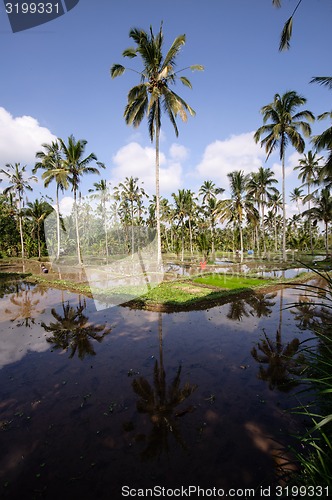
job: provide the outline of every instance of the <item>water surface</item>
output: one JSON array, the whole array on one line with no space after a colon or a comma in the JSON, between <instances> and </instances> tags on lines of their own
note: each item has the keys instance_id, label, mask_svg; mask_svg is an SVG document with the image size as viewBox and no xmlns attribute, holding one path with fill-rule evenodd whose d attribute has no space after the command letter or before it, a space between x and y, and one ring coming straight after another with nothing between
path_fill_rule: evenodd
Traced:
<instances>
[{"instance_id":1,"label":"water surface","mask_svg":"<svg viewBox=\"0 0 332 500\"><path fill-rule=\"evenodd\" d=\"M290 435L301 430L303 423L300 418L284 410L298 404L293 395L297 392L298 366L295 361L301 362L300 343L312 335L306 328L301 313L283 308L297 299L298 293L289 289L265 295L259 294L204 311L164 314L118 307L96 311L93 300L67 292L22 284L4 288L2 292L0 326L0 485L3 498L121 498L121 486L140 488L158 485L170 488L195 484L207 488L243 488L274 484L284 473L283 464L287 458L285 447L292 442Z\"/></svg>"}]
</instances>

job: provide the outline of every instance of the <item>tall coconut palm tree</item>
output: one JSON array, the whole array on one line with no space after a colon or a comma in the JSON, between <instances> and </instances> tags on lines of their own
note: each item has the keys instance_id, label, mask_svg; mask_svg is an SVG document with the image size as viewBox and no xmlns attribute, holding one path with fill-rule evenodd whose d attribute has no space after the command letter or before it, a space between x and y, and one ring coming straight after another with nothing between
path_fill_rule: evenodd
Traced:
<instances>
[{"instance_id":1,"label":"tall coconut palm tree","mask_svg":"<svg viewBox=\"0 0 332 500\"><path fill-rule=\"evenodd\" d=\"M14 164L6 164L6 170L1 168L1 172L6 175L10 184L3 190L4 196L8 193L14 193L16 197L18 216L19 227L21 246L21 253L22 259L23 261L25 256L24 247L23 233L22 214L22 209L24 201L24 195L27 190L32 191L33 190L30 184L32 180L33 181L37 181L37 178L34 176L25 177L27 165L21 167L19 162Z\"/></svg>"},{"instance_id":2,"label":"tall coconut palm tree","mask_svg":"<svg viewBox=\"0 0 332 500\"><path fill-rule=\"evenodd\" d=\"M108 184L105 179L101 179L100 182L93 183L94 189L89 189L89 192L95 192L91 196L100 200L100 205L101 209L104 228L105 240L105 247L106 259L108 260L109 253L108 248L108 241L107 218L107 203L109 203L111 199L111 196Z\"/></svg>"},{"instance_id":3,"label":"tall coconut palm tree","mask_svg":"<svg viewBox=\"0 0 332 500\"><path fill-rule=\"evenodd\" d=\"M214 256L215 250L215 232L216 218L215 214L217 202L217 196L225 191L223 188L217 187L214 182L210 180L205 180L199 190L199 195L202 196L203 205L205 209L208 216L210 222L211 242L211 248L212 256Z\"/></svg>"},{"instance_id":4,"label":"tall coconut palm tree","mask_svg":"<svg viewBox=\"0 0 332 500\"><path fill-rule=\"evenodd\" d=\"M278 247L277 226L277 220L278 210L282 210L282 200L280 192L277 189L276 191L270 198L268 203L268 207L271 208L272 214L273 212L274 222L274 236L275 252L277 252Z\"/></svg>"},{"instance_id":5,"label":"tall coconut palm tree","mask_svg":"<svg viewBox=\"0 0 332 500\"><path fill-rule=\"evenodd\" d=\"M236 221L239 230L240 240L240 253L241 263L243 260L243 223L245 215L253 212L254 208L252 200L246 197L246 192L249 179L249 175L245 175L243 171L234 171L227 174L230 184L230 191L231 197L225 200L221 200L218 202L216 212L222 223L226 220L231 221Z\"/></svg>"},{"instance_id":6,"label":"tall coconut palm tree","mask_svg":"<svg viewBox=\"0 0 332 500\"><path fill-rule=\"evenodd\" d=\"M57 247L56 260L60 259L61 242L60 221L61 217L60 213L59 194L60 189L63 193L69 186L69 175L70 173L68 168L64 163L62 156L60 144L58 141L54 141L50 144L45 143L41 146L47 151L40 151L36 153L36 158L40 160L35 165L33 172L35 174L40 167L45 170L42 175L42 179L44 180L44 186L47 187L53 180L56 184L56 207L57 229Z\"/></svg>"},{"instance_id":7,"label":"tall coconut palm tree","mask_svg":"<svg viewBox=\"0 0 332 500\"><path fill-rule=\"evenodd\" d=\"M138 127L147 113L149 134L151 141L155 140L156 157L155 161L156 173L156 213L158 248L158 267L162 265L161 250L159 170L159 160L161 120L162 110L166 113L174 128L176 136L178 136L178 129L176 123L178 113L183 121L187 121L187 111L192 117L196 113L181 97L170 89L171 85L175 84L178 79L187 87L192 88L191 84L187 77L178 75L182 70L175 71L176 58L186 39L185 34L176 37L168 52L163 57L163 32L161 24L158 34L154 35L151 26L149 33L137 28L130 29L129 36L137 46L126 49L122 55L131 59L140 56L143 63L143 70L137 72L140 76L141 82L129 91L127 104L124 113L126 124ZM112 78L122 75L126 68L119 64L114 64L110 70ZM190 70L204 70L201 65L190 66Z\"/></svg>"},{"instance_id":8,"label":"tall coconut palm tree","mask_svg":"<svg viewBox=\"0 0 332 500\"><path fill-rule=\"evenodd\" d=\"M39 200L37 199L33 202L28 202L27 207L24 212L26 216L32 221L33 227L33 232L37 235L38 255L38 259L42 258L41 257L41 225L45 218L53 212L53 208L48 202L44 200Z\"/></svg>"},{"instance_id":9,"label":"tall coconut palm tree","mask_svg":"<svg viewBox=\"0 0 332 500\"><path fill-rule=\"evenodd\" d=\"M143 196L148 197L143 187L140 187L138 183L139 178L131 176L130 178L126 177L125 182L121 182L116 189L119 190L119 194L120 198L124 203L129 205L130 209L130 220L132 237L131 246L131 250L132 256L134 255L135 245L135 235L134 231L135 219L134 215L135 209L140 208ZM138 217L138 225L140 222L140 217Z\"/></svg>"},{"instance_id":10,"label":"tall coconut palm tree","mask_svg":"<svg viewBox=\"0 0 332 500\"><path fill-rule=\"evenodd\" d=\"M69 181L71 184L74 197L74 211L76 231L77 253L79 266L83 264L82 260L81 251L78 219L77 198L77 194L82 176L89 173L96 174L100 174L99 170L95 167L88 166L93 161L97 161L97 157L93 152L84 158L85 147L88 141L84 140L76 140L72 134L68 139L68 145L63 140L59 138L61 149L64 156L63 164L65 168L69 170ZM103 163L97 163L100 167L104 168Z\"/></svg>"},{"instance_id":11,"label":"tall coconut palm tree","mask_svg":"<svg viewBox=\"0 0 332 500\"><path fill-rule=\"evenodd\" d=\"M179 189L177 194L172 192L172 196L175 204L175 217L178 221L178 225L181 225L181 261L184 262L184 235L185 219L187 216L187 205L188 201L187 190L183 189Z\"/></svg>"},{"instance_id":12,"label":"tall coconut palm tree","mask_svg":"<svg viewBox=\"0 0 332 500\"><path fill-rule=\"evenodd\" d=\"M265 168L260 166L257 172L253 172L250 177L247 188L248 194L250 196L257 200L259 214L261 218L261 224L263 239L264 253L266 253L266 246L264 225L265 207L269 198L276 192L276 188L272 185L278 182L274 176L274 172L269 168Z\"/></svg>"},{"instance_id":13,"label":"tall coconut palm tree","mask_svg":"<svg viewBox=\"0 0 332 500\"><path fill-rule=\"evenodd\" d=\"M296 204L299 213L300 215L300 208L299 204L302 200L303 202L303 191L301 188L297 187L295 187L290 193L290 201Z\"/></svg>"},{"instance_id":14,"label":"tall coconut palm tree","mask_svg":"<svg viewBox=\"0 0 332 500\"><path fill-rule=\"evenodd\" d=\"M300 129L306 138L311 135L311 128L309 124L306 120L313 121L314 117L311 111L305 110L295 113L298 107L306 104L306 99L294 91L288 91L282 95L276 93L273 101L260 109L263 116L263 125L254 133L254 139L257 143L264 134L265 136L259 144L265 147L266 155L266 161L273 151L278 148L279 150L279 155L282 165L282 188L283 210L283 231L282 258L286 262L286 210L285 187L285 157L287 145L290 143L299 153L303 153L305 147L305 143L303 138L299 131Z\"/></svg>"},{"instance_id":15,"label":"tall coconut palm tree","mask_svg":"<svg viewBox=\"0 0 332 500\"><path fill-rule=\"evenodd\" d=\"M324 158L322 157L316 158L316 153L314 153L310 150L306 155L305 153L303 158L299 160L299 164L293 170L299 170L298 178L303 184L303 186L307 186L307 195L304 199L304 202L308 201L308 211L311 207L310 201L311 195L311 186L317 182L320 168L319 162ZM312 228L311 221L309 215L309 222L310 244L311 252L313 255L313 247Z\"/></svg>"}]
</instances>

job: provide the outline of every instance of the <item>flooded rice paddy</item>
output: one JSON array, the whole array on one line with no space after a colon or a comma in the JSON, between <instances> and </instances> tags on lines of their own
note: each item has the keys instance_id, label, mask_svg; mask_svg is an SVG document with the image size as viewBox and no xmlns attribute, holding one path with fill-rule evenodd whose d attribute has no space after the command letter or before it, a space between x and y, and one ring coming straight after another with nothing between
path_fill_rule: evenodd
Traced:
<instances>
[{"instance_id":1,"label":"flooded rice paddy","mask_svg":"<svg viewBox=\"0 0 332 500\"><path fill-rule=\"evenodd\" d=\"M166 314L115 307L98 312L92 299L64 291L23 284L2 286L0 305L0 485L2 498L19 499L47 498L51 499L84 497L98 499L121 498L121 487L143 488L157 485L172 488L193 485L209 488L257 488L274 484L284 475L289 454L288 445L297 445L291 436L303 430L303 419L286 410L296 406L297 379L301 362L301 343L312 336L300 310L284 308L298 299L298 292L288 289L268 294L258 294L206 310Z\"/></svg>"}]
</instances>

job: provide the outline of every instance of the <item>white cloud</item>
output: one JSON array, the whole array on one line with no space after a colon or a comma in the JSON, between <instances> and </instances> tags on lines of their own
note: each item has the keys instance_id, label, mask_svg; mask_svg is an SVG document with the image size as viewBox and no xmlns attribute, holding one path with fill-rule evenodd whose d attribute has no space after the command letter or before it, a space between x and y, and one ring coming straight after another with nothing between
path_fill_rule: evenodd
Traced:
<instances>
[{"instance_id":1,"label":"white cloud","mask_svg":"<svg viewBox=\"0 0 332 500\"><path fill-rule=\"evenodd\" d=\"M124 181L125 177L137 177L144 183L144 187L148 194L153 195L155 192L155 149L152 147L144 147L136 142L132 142L119 149L113 158L113 162L115 166L112 170L111 180L112 186ZM182 166L179 160L183 160L185 157L186 148L180 145L171 145L170 158L167 158L163 152L160 153L160 191L163 196L167 195L181 187L182 170Z\"/></svg>"},{"instance_id":2,"label":"white cloud","mask_svg":"<svg viewBox=\"0 0 332 500\"><path fill-rule=\"evenodd\" d=\"M183 161L187 159L189 155L189 151L188 150L185 146L175 143L173 143L170 148L170 155L172 159L176 160Z\"/></svg>"},{"instance_id":3,"label":"white cloud","mask_svg":"<svg viewBox=\"0 0 332 500\"><path fill-rule=\"evenodd\" d=\"M197 167L197 172L201 177L203 181L209 179L213 180L219 187L227 188L229 184L227 176L228 173L235 170L242 170L246 174L256 170L265 160L265 153L258 143L257 145L253 138L254 132L250 132L237 135L233 135L224 140L217 140L206 147L203 156L202 160Z\"/></svg>"},{"instance_id":4,"label":"white cloud","mask_svg":"<svg viewBox=\"0 0 332 500\"><path fill-rule=\"evenodd\" d=\"M30 116L13 117L6 109L0 106L0 164L4 165L8 163L35 164L35 153L40 150L42 143L50 143L57 138L46 128L40 126L37 120Z\"/></svg>"},{"instance_id":5,"label":"white cloud","mask_svg":"<svg viewBox=\"0 0 332 500\"><path fill-rule=\"evenodd\" d=\"M73 197L67 196L66 196L62 198L59 203L60 207L60 212L63 217L70 215L72 211L73 204L74 202Z\"/></svg>"}]
</instances>

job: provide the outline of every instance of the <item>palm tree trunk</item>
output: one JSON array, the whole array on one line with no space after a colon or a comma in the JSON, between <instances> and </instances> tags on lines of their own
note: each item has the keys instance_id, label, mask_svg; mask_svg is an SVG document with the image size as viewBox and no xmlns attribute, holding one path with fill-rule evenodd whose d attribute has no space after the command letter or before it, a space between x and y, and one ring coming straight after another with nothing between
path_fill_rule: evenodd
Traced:
<instances>
[{"instance_id":1,"label":"palm tree trunk","mask_svg":"<svg viewBox=\"0 0 332 500\"><path fill-rule=\"evenodd\" d=\"M21 246L21 251L22 261L23 261L25 256L24 252L24 248L23 231L22 223L21 204L21 200L19 196L18 199L18 211L19 227Z\"/></svg>"},{"instance_id":2,"label":"palm tree trunk","mask_svg":"<svg viewBox=\"0 0 332 500\"><path fill-rule=\"evenodd\" d=\"M156 182L156 215L157 237L157 262L158 270L161 270L162 265L161 246L161 237L160 214L160 183L159 176L160 172L159 165L160 160L159 159L159 142L160 138L159 115L159 103L157 103L156 110L156 138L155 142L156 152L155 178Z\"/></svg>"},{"instance_id":3,"label":"palm tree trunk","mask_svg":"<svg viewBox=\"0 0 332 500\"><path fill-rule=\"evenodd\" d=\"M107 225L106 208L106 204L104 199L103 204L103 209L104 223L105 241L106 259L107 264L109 255L108 250L108 240Z\"/></svg>"},{"instance_id":4,"label":"palm tree trunk","mask_svg":"<svg viewBox=\"0 0 332 500\"><path fill-rule=\"evenodd\" d=\"M328 221L325 221L325 240L326 254L326 258L330 257L329 256L328 247Z\"/></svg>"},{"instance_id":5,"label":"palm tree trunk","mask_svg":"<svg viewBox=\"0 0 332 500\"><path fill-rule=\"evenodd\" d=\"M310 241L311 255L313 255L313 243L312 230L311 215L309 211L309 227ZM310 195L310 186L308 183L308 198ZM310 212L310 198L308 201L308 209Z\"/></svg>"},{"instance_id":6,"label":"palm tree trunk","mask_svg":"<svg viewBox=\"0 0 332 500\"><path fill-rule=\"evenodd\" d=\"M277 227L277 223L276 219L277 215L275 213L274 218L274 237L275 243L274 241L275 247L275 253L277 253L278 249L278 244Z\"/></svg>"},{"instance_id":7,"label":"palm tree trunk","mask_svg":"<svg viewBox=\"0 0 332 500\"><path fill-rule=\"evenodd\" d=\"M211 221L210 227L211 237L211 246L212 260L214 260L215 249L214 246L214 230L212 220Z\"/></svg>"},{"instance_id":8,"label":"palm tree trunk","mask_svg":"<svg viewBox=\"0 0 332 500\"><path fill-rule=\"evenodd\" d=\"M76 229L77 247L77 251L78 263L81 267L83 264L81 256L80 237L79 235L78 216L78 211L77 202L76 189L74 189L74 205L75 223Z\"/></svg>"},{"instance_id":9,"label":"palm tree trunk","mask_svg":"<svg viewBox=\"0 0 332 500\"><path fill-rule=\"evenodd\" d=\"M38 248L38 260L42 259L41 258L41 250L40 233L40 223L38 219L37 226L37 232Z\"/></svg>"},{"instance_id":10,"label":"palm tree trunk","mask_svg":"<svg viewBox=\"0 0 332 500\"><path fill-rule=\"evenodd\" d=\"M57 215L57 253L56 260L59 260L60 256L60 250L61 246L60 237L61 239L60 230L60 216L59 197L59 192L58 194L59 189L59 185L57 185L56 192L56 207Z\"/></svg>"},{"instance_id":11,"label":"palm tree trunk","mask_svg":"<svg viewBox=\"0 0 332 500\"><path fill-rule=\"evenodd\" d=\"M264 218L265 214L264 207L264 200L261 205L262 213L262 222L261 220L262 228L263 245L264 257L266 254L266 242L265 233Z\"/></svg>"},{"instance_id":12,"label":"palm tree trunk","mask_svg":"<svg viewBox=\"0 0 332 500\"><path fill-rule=\"evenodd\" d=\"M283 154L282 156L282 190L283 210L283 223L282 244L282 259L285 263L287 259L286 254L286 209L285 188L285 159Z\"/></svg>"},{"instance_id":13,"label":"palm tree trunk","mask_svg":"<svg viewBox=\"0 0 332 500\"><path fill-rule=\"evenodd\" d=\"M239 224L240 241L240 251L241 253L240 258L242 264L243 261L243 235L241 221Z\"/></svg>"},{"instance_id":14,"label":"palm tree trunk","mask_svg":"<svg viewBox=\"0 0 332 500\"><path fill-rule=\"evenodd\" d=\"M132 260L134 256L134 246L135 242L134 231L134 213L133 202L131 199L131 244L132 248L131 250Z\"/></svg>"},{"instance_id":15,"label":"palm tree trunk","mask_svg":"<svg viewBox=\"0 0 332 500\"><path fill-rule=\"evenodd\" d=\"M190 216L188 220L189 225L189 229L190 243L190 249L191 259L193 255L192 235L191 221Z\"/></svg>"}]
</instances>

